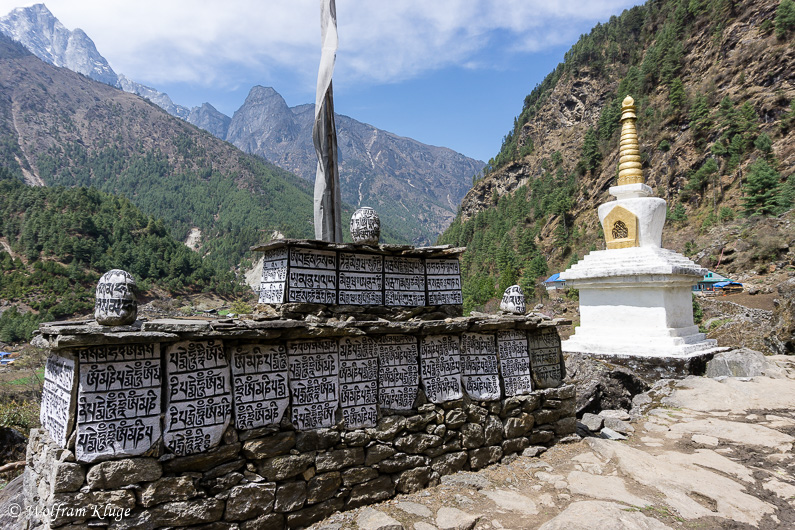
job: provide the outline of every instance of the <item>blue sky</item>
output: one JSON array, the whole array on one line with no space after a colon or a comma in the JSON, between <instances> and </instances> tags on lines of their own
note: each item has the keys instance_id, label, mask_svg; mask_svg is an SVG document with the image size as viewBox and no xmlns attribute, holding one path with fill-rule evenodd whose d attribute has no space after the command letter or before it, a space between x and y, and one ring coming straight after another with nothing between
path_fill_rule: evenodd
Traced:
<instances>
[{"instance_id":1,"label":"blue sky","mask_svg":"<svg viewBox=\"0 0 795 530\"><path fill-rule=\"evenodd\" d=\"M551 71L581 34L641 1L633 0L394 0L337 0L340 44L334 78L336 111L377 127L433 145L444 146L485 161L495 155L521 108L524 97ZM189 107L207 102L231 116L254 85L273 86L291 106L313 102L320 51L319 0L120 0L49 0L45 4L68 29L83 28L116 72L169 94L175 102ZM0 0L0 14L35 2Z\"/></svg>"}]
</instances>

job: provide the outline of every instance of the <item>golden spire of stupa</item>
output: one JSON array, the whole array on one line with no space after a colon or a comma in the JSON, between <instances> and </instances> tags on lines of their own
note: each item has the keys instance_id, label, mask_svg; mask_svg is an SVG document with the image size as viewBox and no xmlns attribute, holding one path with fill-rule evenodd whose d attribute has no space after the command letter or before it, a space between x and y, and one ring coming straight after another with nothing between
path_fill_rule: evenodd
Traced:
<instances>
[{"instance_id":1,"label":"golden spire of stupa","mask_svg":"<svg viewBox=\"0 0 795 530\"><path fill-rule=\"evenodd\" d=\"M618 185L644 183L638 138L635 124L636 118L634 100L629 95L622 101L622 113L621 120L622 126L620 143Z\"/></svg>"}]
</instances>

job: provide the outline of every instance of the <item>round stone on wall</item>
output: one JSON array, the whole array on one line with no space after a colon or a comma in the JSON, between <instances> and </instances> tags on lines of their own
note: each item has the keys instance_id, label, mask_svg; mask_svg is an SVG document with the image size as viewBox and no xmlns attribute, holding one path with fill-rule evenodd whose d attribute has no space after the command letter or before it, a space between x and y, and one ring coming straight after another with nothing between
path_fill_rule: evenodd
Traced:
<instances>
[{"instance_id":1,"label":"round stone on wall","mask_svg":"<svg viewBox=\"0 0 795 530\"><path fill-rule=\"evenodd\" d=\"M513 285L506 289L500 304L500 310L516 314L525 314L526 310L526 306L524 294L520 286L518 285Z\"/></svg>"},{"instance_id":2,"label":"round stone on wall","mask_svg":"<svg viewBox=\"0 0 795 530\"><path fill-rule=\"evenodd\" d=\"M353 242L359 244L376 245L379 243L380 235L380 220L375 210L370 207L361 207L352 214L350 224L350 229Z\"/></svg>"},{"instance_id":3,"label":"round stone on wall","mask_svg":"<svg viewBox=\"0 0 795 530\"><path fill-rule=\"evenodd\" d=\"M95 307L95 319L100 325L113 326L129 325L135 322L137 315L137 300L136 296L137 288L134 278L124 270L114 269L102 275L97 285Z\"/></svg>"}]
</instances>

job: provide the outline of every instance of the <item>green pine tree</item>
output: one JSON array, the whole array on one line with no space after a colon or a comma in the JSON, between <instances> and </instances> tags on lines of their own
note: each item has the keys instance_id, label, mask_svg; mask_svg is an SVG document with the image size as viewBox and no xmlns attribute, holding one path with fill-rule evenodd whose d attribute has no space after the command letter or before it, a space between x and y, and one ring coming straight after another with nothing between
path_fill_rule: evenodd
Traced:
<instances>
[{"instance_id":1,"label":"green pine tree","mask_svg":"<svg viewBox=\"0 0 795 530\"><path fill-rule=\"evenodd\" d=\"M776 36L780 39L785 38L789 32L795 28L795 2L792 0L781 0L776 13Z\"/></svg>"},{"instance_id":2,"label":"green pine tree","mask_svg":"<svg viewBox=\"0 0 795 530\"><path fill-rule=\"evenodd\" d=\"M780 189L780 175L763 159L758 159L749 168L743 188L745 195L742 199L745 215L774 215L781 206Z\"/></svg>"}]
</instances>

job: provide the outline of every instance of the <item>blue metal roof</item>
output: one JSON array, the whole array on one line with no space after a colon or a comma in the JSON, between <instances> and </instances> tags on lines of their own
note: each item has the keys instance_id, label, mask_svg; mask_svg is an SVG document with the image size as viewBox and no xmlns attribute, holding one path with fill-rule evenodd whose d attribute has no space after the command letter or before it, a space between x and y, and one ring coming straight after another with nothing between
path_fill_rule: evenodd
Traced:
<instances>
[{"instance_id":1,"label":"blue metal roof","mask_svg":"<svg viewBox=\"0 0 795 530\"><path fill-rule=\"evenodd\" d=\"M723 282L718 282L714 284L714 288L715 287L721 288L729 285L735 285L742 286L742 284L738 282L730 281L721 281Z\"/></svg>"},{"instance_id":2,"label":"blue metal roof","mask_svg":"<svg viewBox=\"0 0 795 530\"><path fill-rule=\"evenodd\" d=\"M545 279L544 283L556 282L560 281L561 282L565 280L560 279L560 273L555 273L546 280Z\"/></svg>"}]
</instances>

